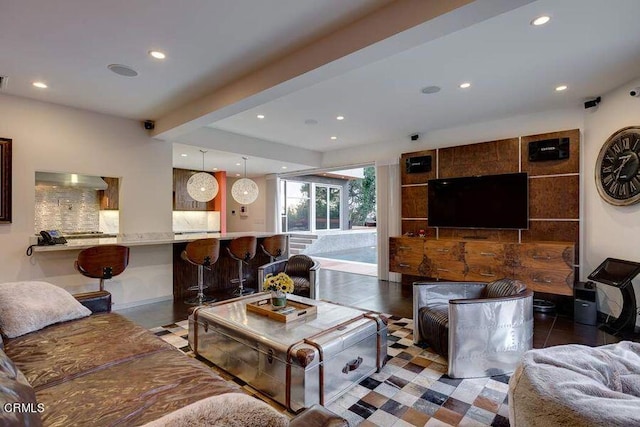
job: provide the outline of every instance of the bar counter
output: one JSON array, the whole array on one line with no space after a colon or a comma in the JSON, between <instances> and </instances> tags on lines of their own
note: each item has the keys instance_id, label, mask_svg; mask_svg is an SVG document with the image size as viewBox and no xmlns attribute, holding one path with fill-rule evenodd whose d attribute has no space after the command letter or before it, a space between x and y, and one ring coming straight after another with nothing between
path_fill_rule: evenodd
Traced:
<instances>
[{"instance_id":1,"label":"bar counter","mask_svg":"<svg viewBox=\"0 0 640 427\"><path fill-rule=\"evenodd\" d=\"M79 250L95 246L117 244L131 247L136 246L164 245L171 244L173 249L173 297L176 302L195 295L197 291L188 291L189 287L197 284L197 268L182 259L181 254L188 242L206 238L217 238L221 240L219 260L209 269L204 270L204 284L209 286L204 293L219 299L229 298L230 293L238 286L231 283L232 279L237 278L238 271L236 262L229 256L227 249L229 242L234 238L246 236L255 236L258 241L255 257L244 267L245 279L245 288L257 289L257 271L259 266L269 263L270 259L261 249L260 244L264 238L276 234L269 232L233 232L229 233L193 233L176 235L172 233L153 233L123 234L113 238L94 238L68 239L67 245L33 246L34 253Z\"/></svg>"},{"instance_id":2,"label":"bar counter","mask_svg":"<svg viewBox=\"0 0 640 427\"><path fill-rule=\"evenodd\" d=\"M117 245L134 246L157 245L163 244L186 243L194 240L206 238L217 238L221 240L230 240L237 237L248 236L256 236L258 239L277 234L269 232L241 232L219 233L198 233L176 234L172 232L165 233L141 233L121 234L117 237L103 238L90 238L68 239L67 244L62 245L36 246L32 247L34 252L43 252L73 250L79 250L95 246L119 244ZM37 239L34 235L33 240L30 244L35 244Z\"/></svg>"}]
</instances>

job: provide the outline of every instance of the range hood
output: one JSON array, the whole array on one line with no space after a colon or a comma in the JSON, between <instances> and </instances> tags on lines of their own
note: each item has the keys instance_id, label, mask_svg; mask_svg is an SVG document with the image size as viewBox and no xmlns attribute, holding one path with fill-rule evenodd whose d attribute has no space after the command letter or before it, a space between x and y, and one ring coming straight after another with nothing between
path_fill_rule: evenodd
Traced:
<instances>
[{"instance_id":1,"label":"range hood","mask_svg":"<svg viewBox=\"0 0 640 427\"><path fill-rule=\"evenodd\" d=\"M107 183L100 177L95 176L66 173L36 172L35 177L36 185L59 186L81 188L87 188L97 190L106 190L108 187Z\"/></svg>"}]
</instances>

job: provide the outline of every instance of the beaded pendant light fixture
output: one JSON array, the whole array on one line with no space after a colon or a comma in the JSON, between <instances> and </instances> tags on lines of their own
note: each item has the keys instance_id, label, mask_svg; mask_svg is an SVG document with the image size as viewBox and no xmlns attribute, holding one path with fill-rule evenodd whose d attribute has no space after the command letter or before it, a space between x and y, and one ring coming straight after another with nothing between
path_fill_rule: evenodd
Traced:
<instances>
[{"instance_id":1,"label":"beaded pendant light fixture","mask_svg":"<svg viewBox=\"0 0 640 427\"><path fill-rule=\"evenodd\" d=\"M195 174L190 177L187 183L187 193L195 200L199 202L207 202L215 198L219 190L218 182L213 175L204 171L204 156L207 151L203 150L199 150L202 152L203 164L202 169L203 171Z\"/></svg>"},{"instance_id":2,"label":"beaded pendant light fixture","mask_svg":"<svg viewBox=\"0 0 640 427\"><path fill-rule=\"evenodd\" d=\"M244 163L244 177L238 180L233 184L232 189L232 196L235 201L242 205L247 205L253 203L257 199L259 192L258 186L253 180L246 178L246 165L247 157L243 157Z\"/></svg>"}]
</instances>

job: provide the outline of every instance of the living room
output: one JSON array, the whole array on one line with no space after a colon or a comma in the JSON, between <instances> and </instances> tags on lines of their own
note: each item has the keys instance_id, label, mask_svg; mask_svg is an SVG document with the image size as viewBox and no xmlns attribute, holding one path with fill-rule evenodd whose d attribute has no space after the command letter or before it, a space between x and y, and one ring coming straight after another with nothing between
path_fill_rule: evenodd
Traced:
<instances>
[{"instance_id":1,"label":"living room","mask_svg":"<svg viewBox=\"0 0 640 427\"><path fill-rule=\"evenodd\" d=\"M527 98L547 84L566 83L569 87L565 93L552 93L555 97L569 95L565 101L533 106L529 109L502 111L497 107L504 102L487 91L473 102L486 108L470 118L450 110L451 121L399 130L392 137L362 145L334 145L320 149L275 143L244 135L232 134L226 140L223 131L194 125L188 120L165 127L161 116L123 116L115 109L105 113L83 105L65 103L60 83L50 80L50 93L11 92L37 78L45 79L46 70L19 77L0 69L0 74L9 75L7 87L0 92L0 137L12 139L12 222L0 226L1 282L43 280L59 286L74 294L94 290L95 284L73 270L76 254L64 251L27 257L25 252L34 233L34 197L35 171L86 173L90 175L121 177L120 233L145 233L172 232L172 194L158 189L172 187L173 142L228 152L234 147L237 154L280 160L312 169L325 170L375 162L378 188L378 279L400 282L400 275L389 271L389 237L402 235L400 156L405 153L574 129L580 130L580 242L575 263L580 266L578 281L586 281L587 275L608 257L639 261L636 243L640 236L638 221L640 205L614 206L603 200L598 192L593 175L600 150L609 137L622 128L639 125L640 101L629 93L640 86L640 52L634 47L624 52L630 54L623 59L606 50L602 50L582 53L612 67L597 68L581 86L572 86L570 73L546 77L547 71L539 71L540 80L531 79L531 89L525 93L513 91L512 98ZM173 256L170 244L133 247L128 269L108 286L116 310L169 300L173 297ZM255 224L232 231L275 231L275 190L264 179L265 211L250 212L265 223L263 230L256 229ZM619 292L611 287L598 286L598 312L616 317L623 303ZM587 47L600 36L596 17L584 17L584 28L576 37ZM553 2L523 2L517 5L530 8L525 26L529 27L529 20L553 8ZM110 94L87 85L67 83L68 88L87 93L98 103ZM631 20L638 10L635 2L620 2L617 16L615 6L610 13L620 20L624 16ZM253 117L256 108L278 97L272 94L270 98L233 105ZM141 119L156 119L157 130L165 134L161 140L153 137L141 126ZM514 58L521 68L535 67L535 57ZM426 81L414 90L420 97L437 96L419 93L424 85L438 83ZM586 109L584 103L600 96L601 103ZM3 13L3 30L13 37L4 21L10 19L11 13ZM195 129L190 133L177 133L180 124ZM475 78L471 90L480 90L482 83ZM508 11L495 8L493 19ZM356 116L336 111L350 121ZM561 15L558 11L549 24L553 25ZM421 134L416 142L409 137L415 133ZM330 82L333 75L329 72L323 79ZM182 104L171 104L166 113ZM635 39L627 33L619 39ZM73 54L63 52L71 62ZM136 93L135 85L126 90ZM308 81L309 86L323 82Z\"/></svg>"}]
</instances>

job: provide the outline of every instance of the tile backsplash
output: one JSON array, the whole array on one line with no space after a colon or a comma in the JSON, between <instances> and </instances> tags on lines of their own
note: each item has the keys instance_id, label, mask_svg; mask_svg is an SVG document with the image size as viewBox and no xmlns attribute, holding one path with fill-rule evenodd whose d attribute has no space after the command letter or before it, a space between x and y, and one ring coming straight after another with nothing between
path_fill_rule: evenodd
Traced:
<instances>
[{"instance_id":1,"label":"tile backsplash","mask_svg":"<svg viewBox=\"0 0 640 427\"><path fill-rule=\"evenodd\" d=\"M36 185L36 205L34 230L35 234L42 230L58 230L65 232L101 231L105 233L118 233L119 211L100 211L100 204L97 191L92 189L58 186Z\"/></svg>"},{"instance_id":2,"label":"tile backsplash","mask_svg":"<svg viewBox=\"0 0 640 427\"><path fill-rule=\"evenodd\" d=\"M57 229L66 232L98 231L100 226L100 208L97 190L70 187L35 185L35 219L34 230L37 234L41 230Z\"/></svg>"},{"instance_id":3,"label":"tile backsplash","mask_svg":"<svg viewBox=\"0 0 640 427\"><path fill-rule=\"evenodd\" d=\"M173 231L176 232L203 231L220 231L220 212L216 211L173 211Z\"/></svg>"}]
</instances>

